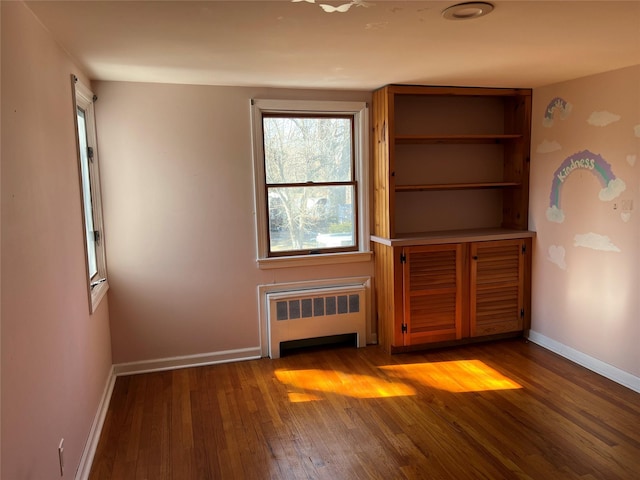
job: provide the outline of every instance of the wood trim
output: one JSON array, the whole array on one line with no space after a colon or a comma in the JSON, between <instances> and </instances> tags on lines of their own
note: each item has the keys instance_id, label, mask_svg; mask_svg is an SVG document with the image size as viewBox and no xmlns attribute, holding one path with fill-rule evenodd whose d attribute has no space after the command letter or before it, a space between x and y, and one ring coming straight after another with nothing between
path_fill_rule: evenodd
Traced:
<instances>
[{"instance_id":1,"label":"wood trim","mask_svg":"<svg viewBox=\"0 0 640 480\"><path fill-rule=\"evenodd\" d=\"M531 97L532 93L532 89L508 88L465 87L451 86L436 86L406 85L393 84L386 87L390 93L398 95L440 95L463 96L516 96Z\"/></svg>"},{"instance_id":2,"label":"wood trim","mask_svg":"<svg viewBox=\"0 0 640 480\"><path fill-rule=\"evenodd\" d=\"M519 134L498 134L494 135L396 135L394 139L396 145L399 144L483 144L504 143L508 141L512 141L522 139L523 135Z\"/></svg>"},{"instance_id":3,"label":"wood trim","mask_svg":"<svg viewBox=\"0 0 640 480\"><path fill-rule=\"evenodd\" d=\"M377 315L378 337L378 342L388 353L392 345L396 344L397 340L395 333L396 328L397 318L402 318L397 316L396 301L400 302L401 294L396 293L396 289L402 285L395 281L395 268L393 256L394 248L374 243L372 247L375 257L375 279L374 283L375 301Z\"/></svg>"},{"instance_id":4,"label":"wood trim","mask_svg":"<svg viewBox=\"0 0 640 480\"><path fill-rule=\"evenodd\" d=\"M523 286L523 306L524 312L523 325L522 327L524 332L528 332L531 327L532 307L532 266L533 244L533 238L525 238L523 240L525 248L525 252L523 258L524 265L523 267L524 271Z\"/></svg>"},{"instance_id":5,"label":"wood trim","mask_svg":"<svg viewBox=\"0 0 640 480\"><path fill-rule=\"evenodd\" d=\"M433 184L411 185L398 185L394 188L396 192L434 191L439 190L461 190L484 189L493 189L521 187L521 184L516 182L485 182L481 183L470 183L448 184Z\"/></svg>"},{"instance_id":6,"label":"wood trim","mask_svg":"<svg viewBox=\"0 0 640 480\"><path fill-rule=\"evenodd\" d=\"M372 144L373 178L372 198L373 212L373 218L372 233L378 235L390 236L388 215L390 210L387 184L389 175L388 170L387 136L386 129L387 107L386 97L383 89L373 93L372 124L373 135L371 140Z\"/></svg>"}]
</instances>

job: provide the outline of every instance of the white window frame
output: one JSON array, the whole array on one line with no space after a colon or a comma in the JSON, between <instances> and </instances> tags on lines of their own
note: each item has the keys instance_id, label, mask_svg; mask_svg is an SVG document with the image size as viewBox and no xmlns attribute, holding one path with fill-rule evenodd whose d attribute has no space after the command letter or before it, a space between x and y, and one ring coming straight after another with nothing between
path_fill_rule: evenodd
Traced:
<instances>
[{"instance_id":1,"label":"white window frame","mask_svg":"<svg viewBox=\"0 0 640 480\"><path fill-rule=\"evenodd\" d=\"M261 269L369 261L371 257L369 231L369 211L368 134L369 115L367 104L363 102L292 100L251 99L252 134L254 169L254 193L257 236L257 262ZM268 257L268 223L265 194L265 171L263 125L262 117L265 113L288 114L305 114L348 115L354 118L354 176L357 186L358 251L350 252L273 257Z\"/></svg>"},{"instance_id":2,"label":"white window frame","mask_svg":"<svg viewBox=\"0 0 640 480\"><path fill-rule=\"evenodd\" d=\"M82 210L82 215L84 255L87 277L87 286L90 314L94 313L109 287L107 277L105 243L100 182L99 163L95 118L94 103L97 98L89 88L78 81L76 76L72 74L73 90L73 105L79 180L80 184L80 198ZM89 268L87 229L84 203L85 186L82 176L82 159L80 151L80 146L77 115L78 108L84 110L87 141L87 146L93 149L92 161L88 162L89 177L94 231L99 232L99 239L94 241L97 273L91 277Z\"/></svg>"}]
</instances>

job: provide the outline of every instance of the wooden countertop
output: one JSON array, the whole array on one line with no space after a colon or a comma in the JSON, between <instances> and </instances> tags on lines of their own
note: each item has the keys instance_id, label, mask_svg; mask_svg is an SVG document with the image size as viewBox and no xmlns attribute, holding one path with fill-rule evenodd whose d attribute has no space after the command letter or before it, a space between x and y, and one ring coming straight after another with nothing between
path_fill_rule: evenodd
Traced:
<instances>
[{"instance_id":1,"label":"wooden countertop","mask_svg":"<svg viewBox=\"0 0 640 480\"><path fill-rule=\"evenodd\" d=\"M428 232L399 234L396 238L388 238L371 235L370 241L390 246L432 245L432 244L455 243L515 239L535 237L536 233L532 231L495 228L487 229L476 229Z\"/></svg>"}]
</instances>

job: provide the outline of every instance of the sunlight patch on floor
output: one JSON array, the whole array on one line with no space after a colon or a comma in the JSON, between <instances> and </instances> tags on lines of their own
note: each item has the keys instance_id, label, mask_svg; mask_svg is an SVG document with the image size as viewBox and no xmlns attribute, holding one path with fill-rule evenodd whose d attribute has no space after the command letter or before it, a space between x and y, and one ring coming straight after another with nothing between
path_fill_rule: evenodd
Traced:
<instances>
[{"instance_id":1,"label":"sunlight patch on floor","mask_svg":"<svg viewBox=\"0 0 640 480\"><path fill-rule=\"evenodd\" d=\"M383 370L392 377L409 381L451 392L471 392L497 390L518 389L523 387L479 360L459 360L454 361L381 366Z\"/></svg>"},{"instance_id":2,"label":"sunlight patch on floor","mask_svg":"<svg viewBox=\"0 0 640 480\"><path fill-rule=\"evenodd\" d=\"M288 395L291 402L299 402L310 401L320 399L312 392L328 392L355 398L380 398L415 395L417 391L404 382L382 379L371 376L341 372L332 370L313 369L297 370L279 369L274 372L278 380L289 387Z\"/></svg>"},{"instance_id":3,"label":"sunlight patch on floor","mask_svg":"<svg viewBox=\"0 0 640 480\"><path fill-rule=\"evenodd\" d=\"M288 398L291 403L300 403L305 402L322 400L322 398L316 395L308 393L302 392L288 392Z\"/></svg>"}]
</instances>

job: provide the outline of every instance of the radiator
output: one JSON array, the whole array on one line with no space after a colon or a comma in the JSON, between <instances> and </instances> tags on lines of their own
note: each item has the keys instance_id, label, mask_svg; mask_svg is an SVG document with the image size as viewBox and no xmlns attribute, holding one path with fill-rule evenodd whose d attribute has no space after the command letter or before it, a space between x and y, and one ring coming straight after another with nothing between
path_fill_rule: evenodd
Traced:
<instances>
[{"instance_id":1,"label":"radiator","mask_svg":"<svg viewBox=\"0 0 640 480\"><path fill-rule=\"evenodd\" d=\"M269 357L274 358L280 358L280 343L292 340L301 340L336 335L356 333L357 337L357 346L362 347L366 345L366 310L365 306L366 290L365 285L346 285L280 292L267 293L268 320L269 330Z\"/></svg>"}]
</instances>

